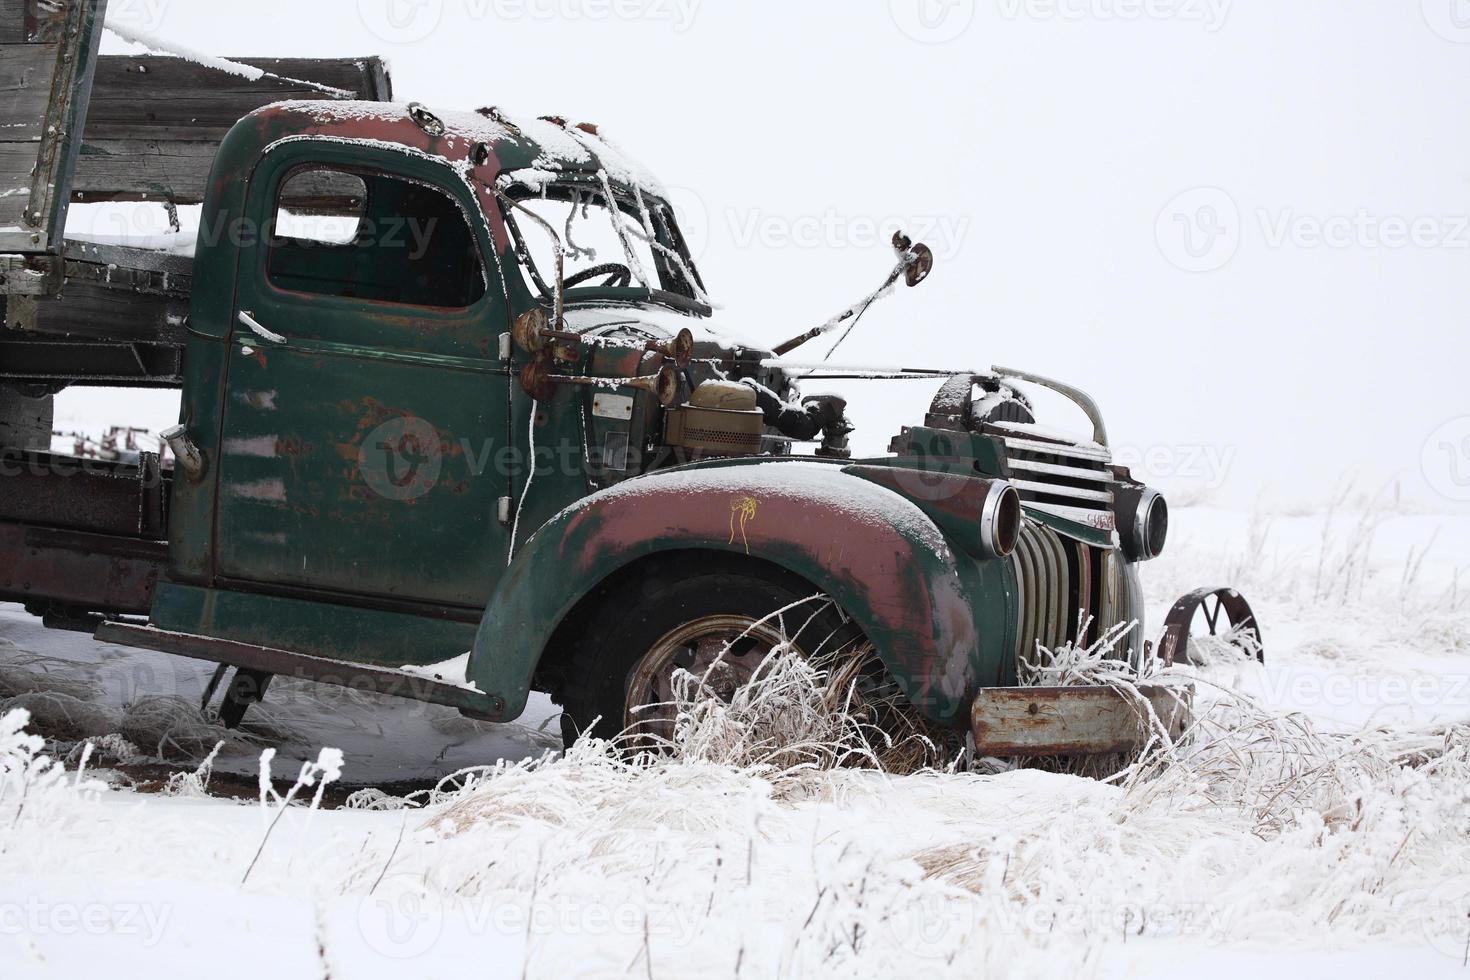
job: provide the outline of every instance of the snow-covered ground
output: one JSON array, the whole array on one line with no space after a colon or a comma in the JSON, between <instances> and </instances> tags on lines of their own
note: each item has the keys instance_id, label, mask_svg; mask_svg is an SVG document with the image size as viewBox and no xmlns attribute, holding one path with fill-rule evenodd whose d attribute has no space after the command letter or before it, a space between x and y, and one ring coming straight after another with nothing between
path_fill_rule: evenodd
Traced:
<instances>
[{"instance_id":1,"label":"snow-covered ground","mask_svg":"<svg viewBox=\"0 0 1470 980\"><path fill-rule=\"evenodd\" d=\"M1231 756L1119 785L1036 771L898 776L859 771L779 772L697 753L634 771L595 743L541 763L556 727L546 701L514 726L475 725L448 711L285 682L273 687L252 731L229 738L214 768L253 777L266 748L280 795L324 746L346 754L338 784L424 786L459 769L503 761L500 769L412 806L370 791L335 809L224 800L177 780L171 795L137 793L111 765L123 747L103 738L82 775L75 750L64 774L35 773L34 747L0 728L0 972L7 977L214 975L228 977L875 976L1271 976L1294 977L1463 976L1470 925L1470 792L1463 734L1432 763L1395 757L1387 747L1470 718L1470 608L1456 565L1470 543L1470 518L1411 513L1352 499L1331 512L1255 515L1198 507L1177 510L1170 553L1145 569L1153 636L1174 596L1203 584L1238 584L1254 602L1264 627L1269 666L1218 668L1210 679L1239 685L1274 713L1303 712L1323 734L1306 741L1238 740ZM208 668L46 631L14 606L0 609L0 707L31 706L45 735L122 733L187 774L215 742L171 697L197 702ZM321 780L296 795L309 802Z\"/></svg>"}]
</instances>

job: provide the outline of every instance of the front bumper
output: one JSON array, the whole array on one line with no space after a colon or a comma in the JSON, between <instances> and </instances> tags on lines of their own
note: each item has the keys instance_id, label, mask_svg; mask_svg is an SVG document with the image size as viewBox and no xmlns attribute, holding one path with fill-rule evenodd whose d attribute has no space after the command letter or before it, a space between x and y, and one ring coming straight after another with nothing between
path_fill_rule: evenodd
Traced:
<instances>
[{"instance_id":1,"label":"front bumper","mask_svg":"<svg viewBox=\"0 0 1470 980\"><path fill-rule=\"evenodd\" d=\"M972 705L971 721L977 755L989 758L1099 755L1136 752L1162 730L1173 740L1180 738L1192 720L1193 688L1142 686L1137 690L1148 703L1109 687L1029 687L980 689Z\"/></svg>"}]
</instances>

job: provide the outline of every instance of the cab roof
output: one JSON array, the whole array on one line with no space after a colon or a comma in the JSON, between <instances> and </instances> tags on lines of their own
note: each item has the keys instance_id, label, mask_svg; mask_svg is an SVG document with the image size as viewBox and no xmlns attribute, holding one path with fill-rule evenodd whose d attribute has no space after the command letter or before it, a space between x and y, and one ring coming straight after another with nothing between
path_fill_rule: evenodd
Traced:
<instances>
[{"instance_id":1,"label":"cab roof","mask_svg":"<svg viewBox=\"0 0 1470 980\"><path fill-rule=\"evenodd\" d=\"M251 113L241 124L255 127L266 145L290 137L315 136L337 140L395 144L441 158L460 171L487 168L493 180L525 183L534 187L562 178L597 179L603 172L614 186L632 188L660 198L667 197L657 177L602 135L594 124L569 122L558 117L520 117L490 106L473 112L436 110L418 104L344 100L278 102Z\"/></svg>"}]
</instances>

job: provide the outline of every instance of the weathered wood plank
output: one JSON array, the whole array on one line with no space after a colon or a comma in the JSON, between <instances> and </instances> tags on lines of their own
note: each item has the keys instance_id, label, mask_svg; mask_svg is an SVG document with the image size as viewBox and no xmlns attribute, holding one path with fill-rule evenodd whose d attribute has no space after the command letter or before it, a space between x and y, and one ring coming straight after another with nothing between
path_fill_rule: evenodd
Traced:
<instances>
[{"instance_id":1,"label":"weathered wood plank","mask_svg":"<svg viewBox=\"0 0 1470 980\"><path fill-rule=\"evenodd\" d=\"M57 58L57 45L25 44L0 44L0 141L9 142L39 141L42 134Z\"/></svg>"},{"instance_id":2,"label":"weathered wood plank","mask_svg":"<svg viewBox=\"0 0 1470 980\"><path fill-rule=\"evenodd\" d=\"M171 200L180 204L201 203L217 147L216 143L171 141L87 141L78 159L73 186L73 200L93 202L112 200Z\"/></svg>"},{"instance_id":3,"label":"weathered wood plank","mask_svg":"<svg viewBox=\"0 0 1470 980\"><path fill-rule=\"evenodd\" d=\"M331 98L316 88L283 80L296 79L354 92L357 98L382 101L392 96L380 59L292 59L243 57L232 59L283 77L253 81L179 58L160 56L103 56L99 62L85 135L88 141L133 139L206 141L220 140L241 117L262 106L282 100Z\"/></svg>"},{"instance_id":4,"label":"weathered wood plank","mask_svg":"<svg viewBox=\"0 0 1470 980\"><path fill-rule=\"evenodd\" d=\"M182 345L184 340L184 323L188 310L188 300L176 297L129 292L96 283L72 280L67 283L60 298L39 301L32 333L77 339L86 338L117 342L170 343Z\"/></svg>"},{"instance_id":5,"label":"weathered wood plank","mask_svg":"<svg viewBox=\"0 0 1470 980\"><path fill-rule=\"evenodd\" d=\"M1070 687L1066 688L981 688L972 706L972 721L977 755L1001 757L1028 757L1121 754L1141 747L1149 732L1143 706L1108 687ZM1157 716L1175 738L1179 736L1190 720L1190 692L1145 686L1139 690L1147 698Z\"/></svg>"},{"instance_id":6,"label":"weathered wood plank","mask_svg":"<svg viewBox=\"0 0 1470 980\"><path fill-rule=\"evenodd\" d=\"M0 44L21 43L26 41L25 19L26 7L31 0L5 0L0 5Z\"/></svg>"}]
</instances>

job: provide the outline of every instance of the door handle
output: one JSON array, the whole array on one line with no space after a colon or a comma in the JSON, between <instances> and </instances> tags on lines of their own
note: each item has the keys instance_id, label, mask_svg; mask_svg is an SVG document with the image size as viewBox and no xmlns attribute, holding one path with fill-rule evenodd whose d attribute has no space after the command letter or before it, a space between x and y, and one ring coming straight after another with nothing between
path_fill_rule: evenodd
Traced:
<instances>
[{"instance_id":1,"label":"door handle","mask_svg":"<svg viewBox=\"0 0 1470 980\"><path fill-rule=\"evenodd\" d=\"M249 311L241 310L238 314L238 320L259 338L268 342L278 344L286 343L285 337L270 330L259 323Z\"/></svg>"}]
</instances>

